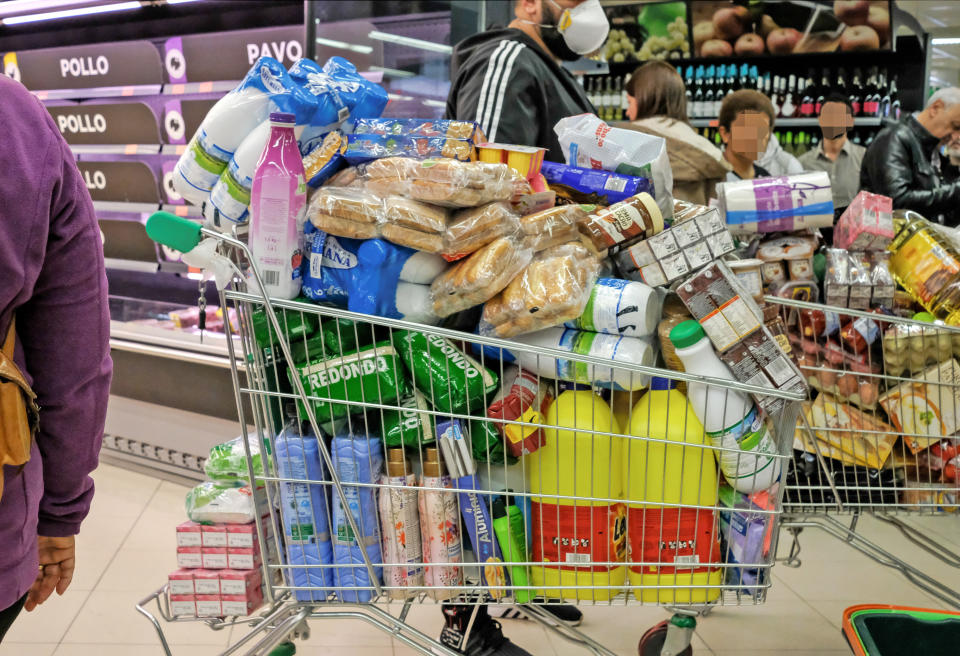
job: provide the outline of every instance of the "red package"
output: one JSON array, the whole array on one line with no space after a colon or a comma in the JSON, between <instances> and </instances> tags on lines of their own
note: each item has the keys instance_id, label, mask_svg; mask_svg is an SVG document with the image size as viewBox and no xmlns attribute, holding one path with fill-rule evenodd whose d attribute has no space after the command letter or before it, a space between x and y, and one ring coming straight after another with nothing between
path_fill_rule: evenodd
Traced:
<instances>
[{"instance_id":1,"label":"red package","mask_svg":"<svg viewBox=\"0 0 960 656\"><path fill-rule=\"evenodd\" d=\"M505 444L510 454L517 457L534 453L543 443L543 430L539 426L552 399L549 389L541 385L537 375L528 371L521 371L517 366L511 366L503 375L504 384L487 411L487 417L496 420L524 422L523 424L503 423L496 423L497 428L505 438Z\"/></svg>"}]
</instances>

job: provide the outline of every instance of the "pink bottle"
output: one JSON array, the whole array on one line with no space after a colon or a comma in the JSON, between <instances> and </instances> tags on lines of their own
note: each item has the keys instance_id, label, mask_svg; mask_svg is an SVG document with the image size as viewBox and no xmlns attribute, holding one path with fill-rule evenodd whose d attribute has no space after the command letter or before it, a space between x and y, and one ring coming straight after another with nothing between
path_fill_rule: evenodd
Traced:
<instances>
[{"instance_id":1,"label":"pink bottle","mask_svg":"<svg viewBox=\"0 0 960 656\"><path fill-rule=\"evenodd\" d=\"M270 134L265 148L259 159L253 178L251 193L249 246L269 297L292 299L299 294L301 287L301 263L305 247L304 229L306 194L303 164L294 132L295 116L287 113L270 113Z\"/></svg>"}]
</instances>

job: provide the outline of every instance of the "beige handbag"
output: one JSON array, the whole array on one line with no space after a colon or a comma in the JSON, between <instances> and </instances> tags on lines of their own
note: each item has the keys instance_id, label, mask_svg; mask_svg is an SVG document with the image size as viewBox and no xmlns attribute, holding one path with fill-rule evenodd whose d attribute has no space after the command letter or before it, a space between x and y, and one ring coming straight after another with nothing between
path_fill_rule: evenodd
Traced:
<instances>
[{"instance_id":1,"label":"beige handbag","mask_svg":"<svg viewBox=\"0 0 960 656\"><path fill-rule=\"evenodd\" d=\"M36 403L36 396L14 361L15 329L15 321L12 321L0 352L0 465L9 465L21 467L30 459L32 440L38 428L39 416L39 409ZM0 473L0 499L3 494L4 477Z\"/></svg>"}]
</instances>

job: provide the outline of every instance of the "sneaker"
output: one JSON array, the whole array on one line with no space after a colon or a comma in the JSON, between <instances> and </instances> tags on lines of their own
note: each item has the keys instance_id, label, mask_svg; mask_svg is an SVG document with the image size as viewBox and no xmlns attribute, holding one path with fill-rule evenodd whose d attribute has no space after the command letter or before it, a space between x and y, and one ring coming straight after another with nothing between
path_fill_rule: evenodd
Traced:
<instances>
[{"instance_id":1,"label":"sneaker","mask_svg":"<svg viewBox=\"0 0 960 656\"><path fill-rule=\"evenodd\" d=\"M556 623L574 627L578 626L582 623L583 613L575 606L561 603L561 599L552 599L536 598L535 607L543 611L540 616ZM524 610L526 605L513 604L490 605L490 615L502 619L529 619L528 615Z\"/></svg>"},{"instance_id":2,"label":"sneaker","mask_svg":"<svg viewBox=\"0 0 960 656\"><path fill-rule=\"evenodd\" d=\"M443 604L445 624L440 636L440 643L468 656L533 656L503 636L500 624L489 616L486 605L480 604L475 605Z\"/></svg>"}]
</instances>

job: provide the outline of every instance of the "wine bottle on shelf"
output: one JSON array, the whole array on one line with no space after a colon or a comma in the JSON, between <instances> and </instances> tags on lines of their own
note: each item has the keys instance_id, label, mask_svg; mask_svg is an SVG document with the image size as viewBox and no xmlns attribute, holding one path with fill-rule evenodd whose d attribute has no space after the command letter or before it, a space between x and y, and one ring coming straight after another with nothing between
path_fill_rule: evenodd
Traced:
<instances>
[{"instance_id":1,"label":"wine bottle on shelf","mask_svg":"<svg viewBox=\"0 0 960 656\"><path fill-rule=\"evenodd\" d=\"M733 64L727 66L727 76L726 91L725 95L738 89L737 66Z\"/></svg>"},{"instance_id":2,"label":"wine bottle on shelf","mask_svg":"<svg viewBox=\"0 0 960 656\"><path fill-rule=\"evenodd\" d=\"M863 90L861 84L861 77L860 68L855 68L853 75L853 80L848 93L848 98L851 105L853 116L860 116L862 112Z\"/></svg>"},{"instance_id":3,"label":"wine bottle on shelf","mask_svg":"<svg viewBox=\"0 0 960 656\"><path fill-rule=\"evenodd\" d=\"M818 132L814 131L811 137L810 145L811 149L816 149L819 145L820 141L820 137Z\"/></svg>"},{"instance_id":4,"label":"wine bottle on shelf","mask_svg":"<svg viewBox=\"0 0 960 656\"><path fill-rule=\"evenodd\" d=\"M795 152L794 148L793 135L792 131L788 131L786 134L783 146L783 149L791 155Z\"/></svg>"},{"instance_id":5,"label":"wine bottle on shelf","mask_svg":"<svg viewBox=\"0 0 960 656\"><path fill-rule=\"evenodd\" d=\"M813 110L811 116L819 117L825 97L830 93L830 84L828 76L828 71L825 69L822 74L820 83L816 90L816 93Z\"/></svg>"},{"instance_id":6,"label":"wine bottle on shelf","mask_svg":"<svg viewBox=\"0 0 960 656\"><path fill-rule=\"evenodd\" d=\"M611 111L613 103L613 91L611 78L608 76L605 80L604 88L601 102L603 107L604 120L611 121Z\"/></svg>"},{"instance_id":7,"label":"wine bottle on shelf","mask_svg":"<svg viewBox=\"0 0 960 656\"><path fill-rule=\"evenodd\" d=\"M747 88L755 89L759 89L759 80L758 69L756 65L752 65L749 70L748 79L748 83Z\"/></svg>"},{"instance_id":8,"label":"wine bottle on shelf","mask_svg":"<svg viewBox=\"0 0 960 656\"><path fill-rule=\"evenodd\" d=\"M880 96L877 84L877 71L876 67L872 67L869 71L869 73L864 91L864 97L862 109L863 116L876 117L879 107Z\"/></svg>"},{"instance_id":9,"label":"wine bottle on shelf","mask_svg":"<svg viewBox=\"0 0 960 656\"><path fill-rule=\"evenodd\" d=\"M628 120L627 113L628 105L629 107L627 84L629 80L629 75L624 75L622 79L620 103L621 109L621 116L622 120Z\"/></svg>"},{"instance_id":10,"label":"wine bottle on shelf","mask_svg":"<svg viewBox=\"0 0 960 656\"><path fill-rule=\"evenodd\" d=\"M757 89L772 99L772 87L771 74L768 72L766 72L763 77L762 81L758 81L760 84Z\"/></svg>"},{"instance_id":11,"label":"wine bottle on shelf","mask_svg":"<svg viewBox=\"0 0 960 656\"><path fill-rule=\"evenodd\" d=\"M889 116L899 121L901 113L901 103L898 92L896 80L895 76L891 79L890 94L890 107Z\"/></svg>"},{"instance_id":12,"label":"wine bottle on shelf","mask_svg":"<svg viewBox=\"0 0 960 656\"><path fill-rule=\"evenodd\" d=\"M711 110L711 117L715 117L719 115L719 112L722 101L727 92L727 78L726 80L727 68L725 65L720 65L717 73L713 104Z\"/></svg>"},{"instance_id":13,"label":"wine bottle on shelf","mask_svg":"<svg viewBox=\"0 0 960 656\"><path fill-rule=\"evenodd\" d=\"M736 83L732 90L737 90L745 88L748 88L749 80L749 65L744 63L739 67L739 71L736 77ZM738 71L734 65L734 72Z\"/></svg>"},{"instance_id":14,"label":"wine bottle on shelf","mask_svg":"<svg viewBox=\"0 0 960 656\"><path fill-rule=\"evenodd\" d=\"M781 116L781 100L780 96L781 90L781 84L782 78L775 74L772 81L772 90L766 93L770 99L773 106L773 111L775 116Z\"/></svg>"},{"instance_id":15,"label":"wine bottle on shelf","mask_svg":"<svg viewBox=\"0 0 960 656\"><path fill-rule=\"evenodd\" d=\"M842 67L838 69L837 80L837 84L836 88L831 89L831 93L835 93L846 96L848 89L846 79L846 70Z\"/></svg>"},{"instance_id":16,"label":"wine bottle on shelf","mask_svg":"<svg viewBox=\"0 0 960 656\"><path fill-rule=\"evenodd\" d=\"M586 92L590 103L595 109L599 115L599 108L598 106L599 102L596 91L598 79L594 76L586 77Z\"/></svg>"},{"instance_id":17,"label":"wine bottle on shelf","mask_svg":"<svg viewBox=\"0 0 960 656\"><path fill-rule=\"evenodd\" d=\"M702 116L707 117L712 116L714 98L715 84L715 66L711 65L706 68L704 83L704 94L703 101Z\"/></svg>"},{"instance_id":18,"label":"wine bottle on shelf","mask_svg":"<svg viewBox=\"0 0 960 656\"><path fill-rule=\"evenodd\" d=\"M798 100L796 93L796 76L790 73L783 101L781 105L781 115L785 118L794 118L798 109Z\"/></svg>"},{"instance_id":19,"label":"wine bottle on shelf","mask_svg":"<svg viewBox=\"0 0 960 656\"><path fill-rule=\"evenodd\" d=\"M814 112L815 94L817 90L814 85L813 76L814 71L811 67L808 72L802 97L800 102L799 113L800 117L810 117L814 116Z\"/></svg>"},{"instance_id":20,"label":"wine bottle on shelf","mask_svg":"<svg viewBox=\"0 0 960 656\"><path fill-rule=\"evenodd\" d=\"M882 94L878 110L878 116L885 118L889 116L890 114L892 100L891 99L891 89L887 82L887 71L883 70L881 74L881 84Z\"/></svg>"},{"instance_id":21,"label":"wine bottle on shelf","mask_svg":"<svg viewBox=\"0 0 960 656\"><path fill-rule=\"evenodd\" d=\"M686 95L687 115L689 119L695 117L694 110L693 85L693 75L692 66L688 66L686 70L686 87L685 91Z\"/></svg>"},{"instance_id":22,"label":"wine bottle on shelf","mask_svg":"<svg viewBox=\"0 0 960 656\"><path fill-rule=\"evenodd\" d=\"M693 116L697 118L704 116L704 93L703 82L704 68L702 65L697 67L695 75L694 109Z\"/></svg>"}]
</instances>

